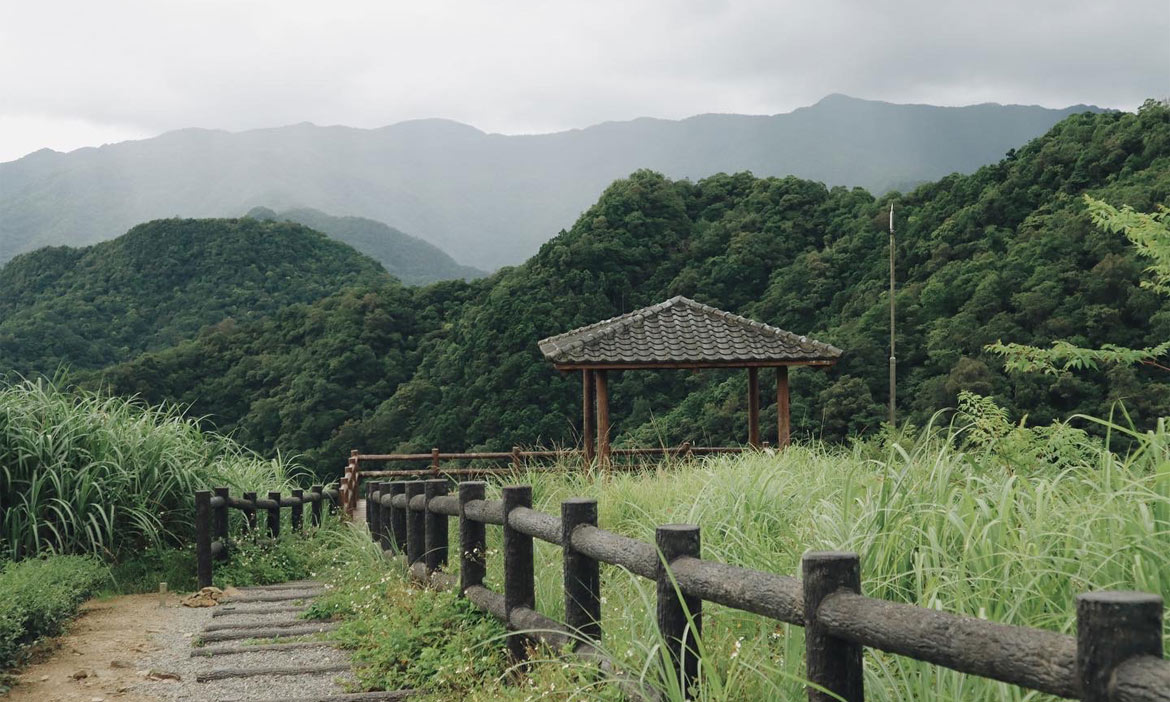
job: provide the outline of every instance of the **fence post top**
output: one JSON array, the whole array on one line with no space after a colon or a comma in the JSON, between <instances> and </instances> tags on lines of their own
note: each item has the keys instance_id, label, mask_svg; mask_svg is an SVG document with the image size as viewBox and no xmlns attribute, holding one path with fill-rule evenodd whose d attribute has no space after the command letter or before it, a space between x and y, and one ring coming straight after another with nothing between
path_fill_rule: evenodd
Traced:
<instances>
[{"instance_id":1,"label":"fence post top","mask_svg":"<svg viewBox=\"0 0 1170 702\"><path fill-rule=\"evenodd\" d=\"M562 501L562 505L579 505L588 504L597 505L597 498L578 497L571 497Z\"/></svg>"},{"instance_id":2,"label":"fence post top","mask_svg":"<svg viewBox=\"0 0 1170 702\"><path fill-rule=\"evenodd\" d=\"M208 497L209 499L212 494L212 490L196 490L195 494L197 498Z\"/></svg>"},{"instance_id":3,"label":"fence post top","mask_svg":"<svg viewBox=\"0 0 1170 702\"><path fill-rule=\"evenodd\" d=\"M1078 594L1075 599L1079 602L1098 604L1132 605L1163 605L1163 600L1160 595L1148 592L1123 590L1105 590Z\"/></svg>"},{"instance_id":4,"label":"fence post top","mask_svg":"<svg viewBox=\"0 0 1170 702\"><path fill-rule=\"evenodd\" d=\"M422 482L432 485L439 484L446 484L447 480L444 478L429 478Z\"/></svg>"},{"instance_id":5,"label":"fence post top","mask_svg":"<svg viewBox=\"0 0 1170 702\"><path fill-rule=\"evenodd\" d=\"M859 561L859 556L856 552L842 551L811 551L804 554L802 561L830 562L835 561Z\"/></svg>"},{"instance_id":6,"label":"fence post top","mask_svg":"<svg viewBox=\"0 0 1170 702\"><path fill-rule=\"evenodd\" d=\"M683 533L698 532L700 528L698 525L688 524L668 524L664 525L661 525L656 528L656 533L663 534Z\"/></svg>"},{"instance_id":7,"label":"fence post top","mask_svg":"<svg viewBox=\"0 0 1170 702\"><path fill-rule=\"evenodd\" d=\"M486 487L486 481L461 481L457 484L461 489L465 486L470 487L475 487L482 486Z\"/></svg>"},{"instance_id":8,"label":"fence post top","mask_svg":"<svg viewBox=\"0 0 1170 702\"><path fill-rule=\"evenodd\" d=\"M530 494L532 490L532 486L528 484L522 484L518 485L511 485L502 487L502 493L526 494L526 493Z\"/></svg>"}]
</instances>

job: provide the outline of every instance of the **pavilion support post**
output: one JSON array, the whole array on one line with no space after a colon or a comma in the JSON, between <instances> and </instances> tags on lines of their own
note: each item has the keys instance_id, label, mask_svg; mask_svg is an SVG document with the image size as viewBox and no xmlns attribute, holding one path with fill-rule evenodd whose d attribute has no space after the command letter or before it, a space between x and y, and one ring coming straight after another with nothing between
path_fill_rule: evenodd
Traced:
<instances>
[{"instance_id":1,"label":"pavilion support post","mask_svg":"<svg viewBox=\"0 0 1170 702\"><path fill-rule=\"evenodd\" d=\"M749 446L755 449L761 448L759 419L760 411L760 401L758 367L748 367L748 425L749 431L748 440Z\"/></svg>"},{"instance_id":2,"label":"pavilion support post","mask_svg":"<svg viewBox=\"0 0 1170 702\"><path fill-rule=\"evenodd\" d=\"M782 449L788 446L790 442L790 404L789 381L789 370L787 366L778 366L776 370L777 390L777 425L778 431L777 448Z\"/></svg>"},{"instance_id":3,"label":"pavilion support post","mask_svg":"<svg viewBox=\"0 0 1170 702\"><path fill-rule=\"evenodd\" d=\"M582 428L584 461L586 466L591 466L596 456L595 440L596 428L596 395L593 371L585 368L582 372L583 384L583 424Z\"/></svg>"},{"instance_id":4,"label":"pavilion support post","mask_svg":"<svg viewBox=\"0 0 1170 702\"><path fill-rule=\"evenodd\" d=\"M610 436L608 374L606 370L596 370L595 375L595 389L597 401L597 427L599 462L602 468L608 468L610 464Z\"/></svg>"}]
</instances>

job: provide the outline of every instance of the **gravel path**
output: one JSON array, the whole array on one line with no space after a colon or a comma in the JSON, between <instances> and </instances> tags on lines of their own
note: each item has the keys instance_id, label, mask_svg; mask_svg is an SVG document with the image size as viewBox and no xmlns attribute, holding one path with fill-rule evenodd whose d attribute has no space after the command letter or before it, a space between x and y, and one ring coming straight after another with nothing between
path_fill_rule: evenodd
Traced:
<instances>
[{"instance_id":1,"label":"gravel path","mask_svg":"<svg viewBox=\"0 0 1170 702\"><path fill-rule=\"evenodd\" d=\"M329 647L296 648L192 658L192 643L208 625L252 624L286 621L297 617L297 613L284 611L270 613L256 612L257 604L239 604L250 611L213 617L212 613L219 607L194 608L176 607L169 618L169 627L152 635L159 649L139 659L138 664L150 672L134 692L168 701L215 702L222 700L275 700L343 694L347 683L356 682L349 671L317 672L301 672L285 675L251 675L197 683L197 676L217 670L278 668L302 671L315 667L347 664L347 654ZM256 589L240 592L241 597L277 593L281 591ZM222 642L215 647L239 645L243 642ZM289 641L305 641L302 636ZM310 588L316 584L302 583Z\"/></svg>"}]
</instances>

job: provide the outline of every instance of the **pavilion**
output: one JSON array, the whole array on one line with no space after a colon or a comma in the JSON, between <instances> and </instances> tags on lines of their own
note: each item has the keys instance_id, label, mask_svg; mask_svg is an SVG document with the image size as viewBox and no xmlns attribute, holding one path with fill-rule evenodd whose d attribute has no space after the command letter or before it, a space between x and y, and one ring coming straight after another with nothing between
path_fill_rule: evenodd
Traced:
<instances>
[{"instance_id":1,"label":"pavilion","mask_svg":"<svg viewBox=\"0 0 1170 702\"><path fill-rule=\"evenodd\" d=\"M538 345L544 356L560 371L583 371L583 427L584 457L589 463L599 451L602 463L608 463L610 457L608 371L613 370L660 369L746 368L748 372L748 444L753 447L760 447L759 414L760 404L758 374L760 368L776 368L778 446L787 446L790 437L789 366L829 367L835 364L842 352L839 348L677 296L664 302L541 340Z\"/></svg>"}]
</instances>

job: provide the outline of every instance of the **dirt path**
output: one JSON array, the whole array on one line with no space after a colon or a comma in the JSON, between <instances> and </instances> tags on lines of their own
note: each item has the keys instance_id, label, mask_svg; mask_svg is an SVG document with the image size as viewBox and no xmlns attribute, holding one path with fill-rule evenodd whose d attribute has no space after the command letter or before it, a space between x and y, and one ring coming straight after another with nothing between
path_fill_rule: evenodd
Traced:
<instances>
[{"instance_id":1,"label":"dirt path","mask_svg":"<svg viewBox=\"0 0 1170 702\"><path fill-rule=\"evenodd\" d=\"M157 698L136 693L132 688L145 680L138 662L161 647L153 640L155 634L162 632L177 604L177 597L169 595L163 607L159 594L123 596L87 602L82 608L82 614L72 625L68 634L59 638L37 657L42 659L22 671L19 682L7 696L5 702L153 702Z\"/></svg>"}]
</instances>

